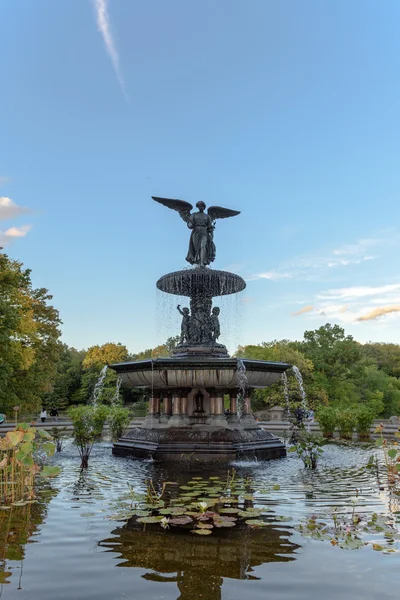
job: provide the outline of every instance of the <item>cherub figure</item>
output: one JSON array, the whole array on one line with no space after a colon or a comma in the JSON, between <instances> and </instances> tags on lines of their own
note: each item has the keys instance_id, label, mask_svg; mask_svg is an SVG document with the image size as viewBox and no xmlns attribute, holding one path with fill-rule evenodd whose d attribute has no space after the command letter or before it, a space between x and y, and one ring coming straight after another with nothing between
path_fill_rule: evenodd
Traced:
<instances>
[{"instance_id":1,"label":"cherub figure","mask_svg":"<svg viewBox=\"0 0 400 600\"><path fill-rule=\"evenodd\" d=\"M211 317L210 315L210 320L212 336L212 340L215 344L220 335L220 325L219 320L220 308L218 307L213 307Z\"/></svg>"},{"instance_id":2,"label":"cherub figure","mask_svg":"<svg viewBox=\"0 0 400 600\"><path fill-rule=\"evenodd\" d=\"M185 307L181 308L181 305L177 305L177 309L182 316L181 331L180 344L188 343L190 340L190 324L191 320L189 308Z\"/></svg>"}]
</instances>

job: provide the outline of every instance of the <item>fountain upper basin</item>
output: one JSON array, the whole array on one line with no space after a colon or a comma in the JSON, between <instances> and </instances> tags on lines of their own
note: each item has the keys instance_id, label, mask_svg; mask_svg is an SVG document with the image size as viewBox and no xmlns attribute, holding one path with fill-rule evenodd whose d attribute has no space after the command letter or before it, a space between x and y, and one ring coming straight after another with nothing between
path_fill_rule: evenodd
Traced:
<instances>
[{"instance_id":1,"label":"fountain upper basin","mask_svg":"<svg viewBox=\"0 0 400 600\"><path fill-rule=\"evenodd\" d=\"M124 384L131 387L143 387L155 389L178 388L196 388L237 389L238 385L238 360L231 358L220 358L198 359L157 358L139 361L118 363L108 366L120 376ZM242 359L247 380L246 384L247 388L263 388L273 385L291 365L284 363L245 359Z\"/></svg>"},{"instance_id":2,"label":"fountain upper basin","mask_svg":"<svg viewBox=\"0 0 400 600\"><path fill-rule=\"evenodd\" d=\"M205 294L212 297L227 295L237 293L245 289L247 283L239 276L229 272L198 267L169 273L161 277L157 282L157 288L166 293L183 296L194 296L197 294Z\"/></svg>"}]
</instances>

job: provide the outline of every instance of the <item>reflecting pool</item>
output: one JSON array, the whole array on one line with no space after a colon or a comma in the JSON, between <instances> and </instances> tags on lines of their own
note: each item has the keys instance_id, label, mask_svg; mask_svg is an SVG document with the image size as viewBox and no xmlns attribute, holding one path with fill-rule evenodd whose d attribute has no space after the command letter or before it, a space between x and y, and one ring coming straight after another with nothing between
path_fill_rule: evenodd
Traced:
<instances>
[{"instance_id":1,"label":"reflecting pool","mask_svg":"<svg viewBox=\"0 0 400 600\"><path fill-rule=\"evenodd\" d=\"M297 456L268 462L237 462L230 465L240 477L249 478L255 496L251 504L262 511L267 526L253 529L243 525L215 530L208 536L193 535L190 530L171 527L165 530L157 524L151 526L140 524L133 518L127 521L116 520L115 507L126 493L128 483L138 491L144 491L146 480L152 480L157 490L164 480L180 485L196 477L226 479L227 467L208 466L207 470L190 461L178 467L111 456L111 445L105 443L95 447L87 472L80 472L78 454L70 442L55 459L63 473L41 492L39 503L0 512L0 599L65 600L81 599L206 600L254 600L270 598L281 600L319 598L398 599L400 583L400 553L375 552L370 545L357 550L345 550L330 543L302 536L295 528L312 515L323 518L336 508L340 515L356 509L359 514L396 514L397 507L389 504L377 472L364 468L374 448L331 445L325 447L319 468L314 472L305 470ZM376 534L373 538L380 542L384 534ZM397 543L392 541L393 550L397 550Z\"/></svg>"}]
</instances>

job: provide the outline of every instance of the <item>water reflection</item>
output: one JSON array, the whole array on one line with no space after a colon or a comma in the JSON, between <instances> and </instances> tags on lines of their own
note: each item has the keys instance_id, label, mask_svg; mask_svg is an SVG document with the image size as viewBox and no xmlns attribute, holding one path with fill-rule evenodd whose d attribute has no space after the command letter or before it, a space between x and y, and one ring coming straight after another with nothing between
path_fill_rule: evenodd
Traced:
<instances>
[{"instance_id":1,"label":"water reflection","mask_svg":"<svg viewBox=\"0 0 400 600\"><path fill-rule=\"evenodd\" d=\"M132 521L125 526L114 530L111 537L100 542L101 547L118 554L116 566L141 568L147 571L142 577L147 580L158 582L176 582L179 592L178 600L192 600L200 595L203 600L220 600L223 578L253 580L258 578L254 572L254 568L265 563L276 562L288 562L296 560L296 550L300 547L289 539L293 533L289 527L268 526L261 529L236 528L223 531L219 530L206 537L197 536L187 531L179 531L172 529L165 531L158 526L147 527L145 531Z\"/></svg>"},{"instance_id":2,"label":"water reflection","mask_svg":"<svg viewBox=\"0 0 400 600\"><path fill-rule=\"evenodd\" d=\"M45 521L48 511L48 506L51 499L57 492L49 487L41 490L39 502L22 506L12 506L6 510L3 506L0 511L0 597L2 592L4 583L10 583L9 579L15 566L10 567L10 561L19 562L19 578L18 589L21 589L21 583L23 568L23 561L25 557L26 549L26 545L35 541L33 538L38 535L41 526Z\"/></svg>"}]
</instances>

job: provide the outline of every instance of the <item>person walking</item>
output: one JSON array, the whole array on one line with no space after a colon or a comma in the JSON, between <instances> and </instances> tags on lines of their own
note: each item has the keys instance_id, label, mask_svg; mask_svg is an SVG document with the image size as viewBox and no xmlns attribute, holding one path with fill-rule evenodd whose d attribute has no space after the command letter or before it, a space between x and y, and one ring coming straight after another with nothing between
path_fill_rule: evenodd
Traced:
<instances>
[{"instance_id":1,"label":"person walking","mask_svg":"<svg viewBox=\"0 0 400 600\"><path fill-rule=\"evenodd\" d=\"M47 412L45 408L42 408L40 415L41 422L44 423L46 420L47 416Z\"/></svg>"},{"instance_id":2,"label":"person walking","mask_svg":"<svg viewBox=\"0 0 400 600\"><path fill-rule=\"evenodd\" d=\"M53 421L58 421L59 413L58 415L58 410L56 408L52 408L50 411L50 416L52 417Z\"/></svg>"}]
</instances>

